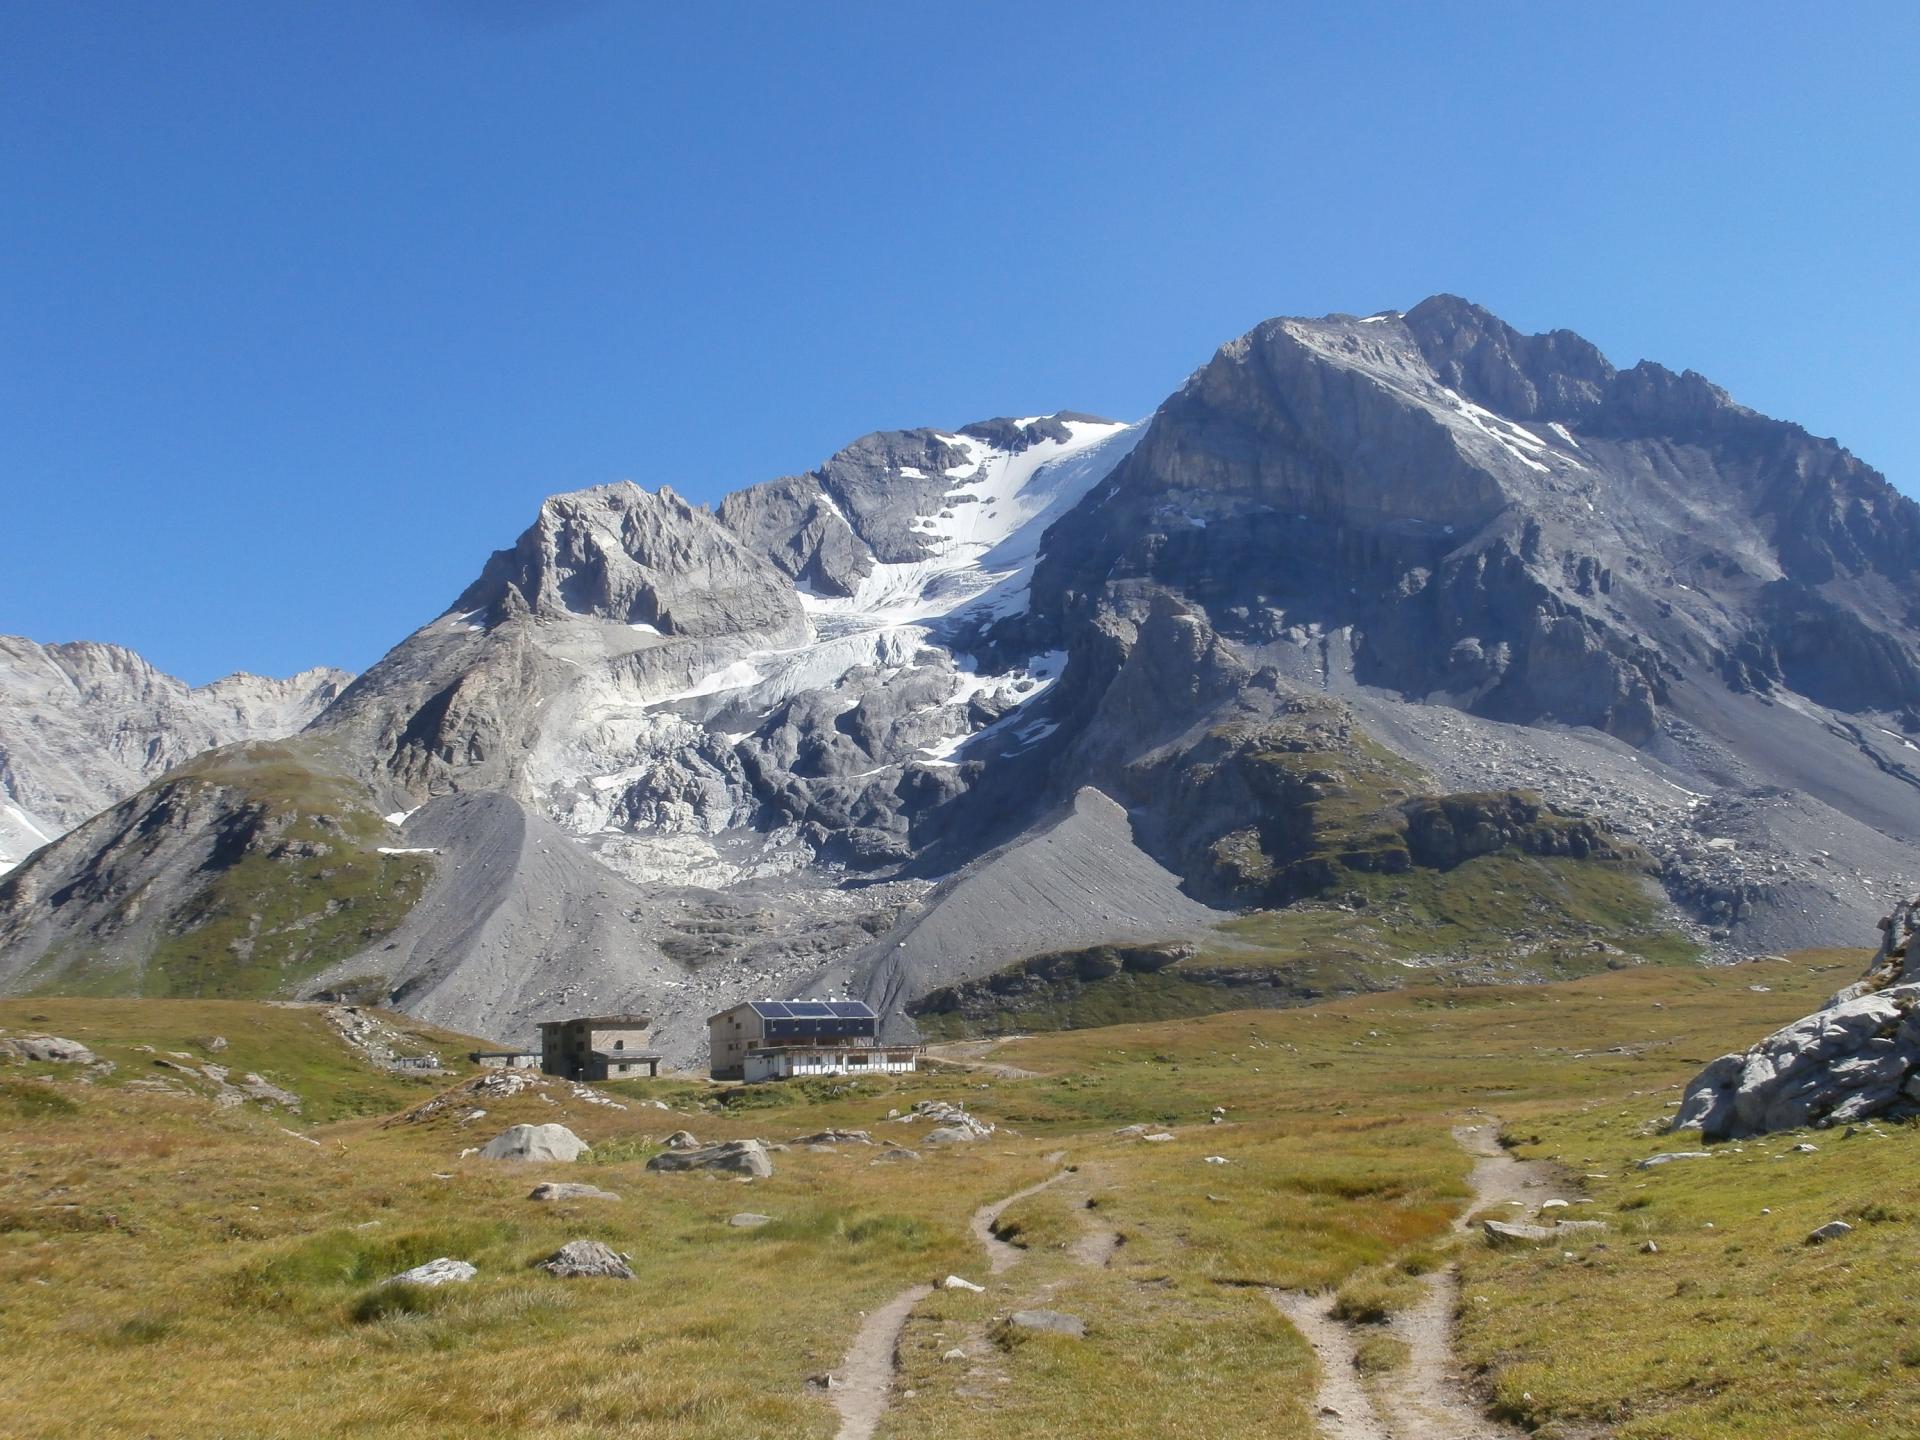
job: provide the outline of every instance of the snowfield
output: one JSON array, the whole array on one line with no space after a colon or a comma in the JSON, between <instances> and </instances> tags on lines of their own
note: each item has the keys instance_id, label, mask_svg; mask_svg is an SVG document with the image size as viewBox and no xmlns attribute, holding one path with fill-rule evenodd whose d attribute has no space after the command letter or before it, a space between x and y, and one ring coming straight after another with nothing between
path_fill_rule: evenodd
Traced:
<instances>
[{"instance_id":1,"label":"snowfield","mask_svg":"<svg viewBox=\"0 0 1920 1440\"><path fill-rule=\"evenodd\" d=\"M802 604L823 634L898 625L974 612L998 618L1024 611L1044 531L1111 471L1144 434L1144 422L1132 425L1069 421L1066 442L1046 441L1013 454L971 437L951 434L940 438L968 452L968 462L946 471L957 482L942 511L914 522L930 553L919 561L875 565L851 597L826 597L800 589Z\"/></svg>"}]
</instances>

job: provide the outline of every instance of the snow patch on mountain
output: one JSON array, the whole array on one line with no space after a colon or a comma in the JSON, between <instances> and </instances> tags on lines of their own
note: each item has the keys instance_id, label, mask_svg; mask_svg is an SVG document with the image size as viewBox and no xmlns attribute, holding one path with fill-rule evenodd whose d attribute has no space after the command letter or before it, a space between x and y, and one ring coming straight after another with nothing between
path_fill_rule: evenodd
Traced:
<instances>
[{"instance_id":1,"label":"snow patch on mountain","mask_svg":"<svg viewBox=\"0 0 1920 1440\"><path fill-rule=\"evenodd\" d=\"M1077 504L1134 447L1145 425L1066 420L1069 440L1046 440L1013 453L966 435L942 435L944 441L967 452L968 460L945 473L960 483L946 495L947 504L936 514L920 517L913 526L927 553L923 559L875 565L850 597L828 596L800 589L801 602L822 635L950 617L974 608L998 618L1023 611L1043 535L1050 524Z\"/></svg>"},{"instance_id":2,"label":"snow patch on mountain","mask_svg":"<svg viewBox=\"0 0 1920 1440\"><path fill-rule=\"evenodd\" d=\"M34 850L56 838L55 834L28 812L11 803L0 804L0 876L13 869Z\"/></svg>"}]
</instances>

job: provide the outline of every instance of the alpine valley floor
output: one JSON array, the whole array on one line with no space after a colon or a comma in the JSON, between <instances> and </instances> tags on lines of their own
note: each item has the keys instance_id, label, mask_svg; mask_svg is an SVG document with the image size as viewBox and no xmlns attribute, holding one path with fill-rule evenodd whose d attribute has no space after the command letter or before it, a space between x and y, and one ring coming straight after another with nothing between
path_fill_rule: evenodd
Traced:
<instances>
[{"instance_id":1,"label":"alpine valley floor","mask_svg":"<svg viewBox=\"0 0 1920 1440\"><path fill-rule=\"evenodd\" d=\"M1832 950L1731 967L1645 966L1544 985L1417 988L1285 1010L1260 1010L967 1044L914 1077L745 1089L672 1078L583 1089L547 1080L473 1093L477 1072L431 1078L374 1069L313 1007L227 1001L38 998L0 1003L0 1034L53 1033L82 1043L105 1065L9 1064L0 1070L0 1411L7 1434L33 1437L214 1436L834 1437L857 1411L876 1437L1308 1437L1336 1433L1320 1404L1328 1380L1388 1416L1457 1362L1473 1418L1557 1437L1828 1437L1911 1434L1920 1408L1920 1343L1911 1332L1907 1260L1920 1225L1919 1136L1907 1125L1795 1134L1715 1147L1711 1158L1638 1168L1653 1153L1699 1148L1660 1133L1682 1084L1707 1060L1807 1011L1862 967L1860 952ZM781 1143L772 1177L749 1181L649 1172L644 1163L678 1130ZM489 1162L464 1153L517 1122L567 1124L594 1147L573 1165ZM1475 1223L1538 1208L1608 1226L1543 1248L1490 1248ZM552 1278L535 1262L580 1237L627 1254L634 1280ZM960 1103L996 1131L970 1144L926 1145L928 1125L886 1118L931 1098ZM472 1282L425 1289L380 1281L441 1255L477 1265ZM544 1180L588 1182L620 1198L533 1201L529 1190ZM863 1357L855 1337L898 1322L892 1374ZM301 1103L230 1095L224 1074L251 1072ZM462 1037L395 1019L402 1041L458 1054ZM1317 1349L1268 1297L1277 1291L1315 1307ZM1029 1328L1011 1317L1036 1310L1074 1317L1083 1336ZM1517 1168L1470 1153L1497 1129ZM829 1129L867 1131L873 1142L792 1143ZM1855 1228L1827 1246L1804 1239L1834 1218ZM1509 1175L1551 1176L1544 1189L1498 1193ZM849 1400L848 1378L879 1388L863 1409ZM953 1273L985 1288L925 1289Z\"/></svg>"}]
</instances>

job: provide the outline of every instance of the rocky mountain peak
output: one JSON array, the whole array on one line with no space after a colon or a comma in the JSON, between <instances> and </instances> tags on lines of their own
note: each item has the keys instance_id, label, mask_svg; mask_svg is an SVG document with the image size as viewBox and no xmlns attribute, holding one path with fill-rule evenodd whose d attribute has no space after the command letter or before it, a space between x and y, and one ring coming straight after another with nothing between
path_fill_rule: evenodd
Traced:
<instances>
[{"instance_id":1,"label":"rocky mountain peak","mask_svg":"<svg viewBox=\"0 0 1920 1440\"><path fill-rule=\"evenodd\" d=\"M766 561L748 549L707 509L693 506L666 485L650 492L629 481L555 495L543 503L538 518L511 549L494 553L478 580L454 604L459 613L485 612L495 624L514 608L513 593L536 618L599 618L654 629L663 635L699 639L750 631L799 631L805 623L791 589Z\"/></svg>"},{"instance_id":2,"label":"rocky mountain peak","mask_svg":"<svg viewBox=\"0 0 1920 1440\"><path fill-rule=\"evenodd\" d=\"M1582 423L1600 407L1617 372L1593 344L1566 329L1526 336L1488 311L1456 296L1443 294L1427 298L1401 319L1441 383L1496 412L1518 419Z\"/></svg>"}]
</instances>

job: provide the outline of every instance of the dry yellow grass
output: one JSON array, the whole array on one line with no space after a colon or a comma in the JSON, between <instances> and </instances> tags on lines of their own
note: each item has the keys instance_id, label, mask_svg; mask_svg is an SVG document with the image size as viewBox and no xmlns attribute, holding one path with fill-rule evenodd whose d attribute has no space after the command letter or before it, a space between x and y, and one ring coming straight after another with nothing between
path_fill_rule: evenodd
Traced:
<instances>
[{"instance_id":1,"label":"dry yellow grass","mask_svg":"<svg viewBox=\"0 0 1920 1440\"><path fill-rule=\"evenodd\" d=\"M969 1214L1052 1171L1057 1150L1075 1173L1002 1217L1029 1256L978 1296L937 1292L908 1323L900 1393L882 1435L1309 1436L1312 1356L1253 1287L1350 1285L1357 1304L1435 1244L1468 1192L1449 1124L1473 1107L1500 1114L1551 1153L1601 1158L1609 1174L1660 1142L1638 1131L1700 1062L1806 1010L1856 956L1721 971L1649 969L1511 990L1435 990L1016 1041L995 1057L1041 1073L1028 1080L952 1073L735 1094L673 1080L606 1087L627 1109L582 1103L560 1087L414 1123L382 1123L422 1090L367 1071L332 1038L272 1011L281 1080L331 1097L303 1140L252 1106L216 1114L204 1100L77 1081L54 1067L15 1067L0 1078L0 1322L9 1341L0 1392L7 1433L28 1436L519 1436L828 1437L836 1419L811 1377L837 1367L865 1309L950 1271L985 1280ZM1764 1309L1769 1274L1792 1275L1801 1324L1896 1337L1898 1296L1840 1268L1853 1256L1896 1254L1915 1223L1904 1200L1869 1225L1872 1251L1786 1253L1796 1235L1743 1236L1732 1256L1697 1237L1687 1187L1744 1173L1738 1166L1662 1183L1647 1206L1595 1189L1625 1230L1658 1223L1684 1261L1663 1297L1625 1250L1576 1275L1537 1257L1470 1254L1469 1347L1509 1405L1528 1392L1534 1421L1591 1420L1641 1394L1661 1397L1632 1435L1741 1436L1780 1385L1731 1359ZM647 1173L643 1161L667 1131L779 1140L838 1125L912 1142L924 1129L882 1119L932 1094L963 1100L1002 1132L912 1163L873 1165L866 1147L780 1153L773 1179L749 1183ZM103 1050L242 1030L247 1005L215 1017L136 1004L41 1000L0 1004L0 1027L78 1030ZM1883 1419L1915 1401L1914 1365L1828 1352L1798 1390ZM596 1164L525 1167L459 1158L508 1123L565 1122L596 1146ZM1849 1186L1891 1190L1910 1132L1899 1132L1863 1167L1824 1147L1787 1229ZM575 1237L599 1238L634 1257L635 1282L555 1281L531 1264ZM474 1283L415 1297L377 1290L385 1275L444 1253L480 1266ZM1712 1405L1687 1411L1648 1356L1664 1335L1715 1388ZM1082 1315L1086 1340L1011 1335L997 1320L1035 1303ZM551 1207L525 1198L542 1178L586 1179L624 1198ZM1645 1345L1631 1354L1600 1344L1616 1285ZM1123 1243L1103 1267L1074 1258L1086 1229L1118 1231ZM1674 1284L1702 1285L1710 1262L1739 1278L1674 1300ZM1112 1132L1142 1122L1174 1130L1164 1144ZM1552 1384L1540 1377L1572 1345L1583 1359ZM726 1225L740 1209L778 1217L760 1230Z\"/></svg>"}]
</instances>

